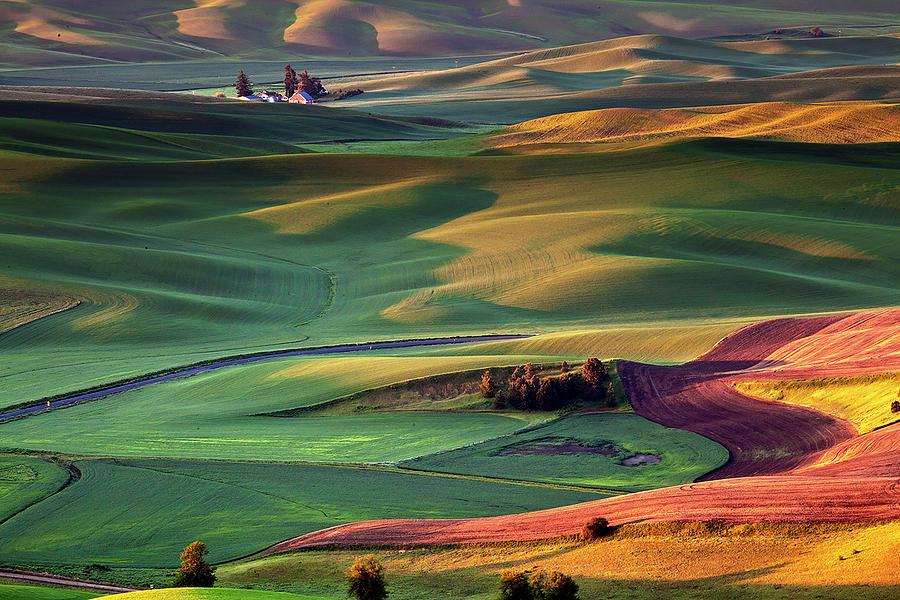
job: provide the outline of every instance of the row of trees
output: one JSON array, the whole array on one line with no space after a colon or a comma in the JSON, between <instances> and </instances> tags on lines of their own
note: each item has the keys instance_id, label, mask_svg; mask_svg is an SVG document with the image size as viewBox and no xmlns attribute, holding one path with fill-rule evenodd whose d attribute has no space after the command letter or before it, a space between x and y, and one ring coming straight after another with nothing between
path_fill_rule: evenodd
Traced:
<instances>
[{"instance_id":1,"label":"row of trees","mask_svg":"<svg viewBox=\"0 0 900 600\"><path fill-rule=\"evenodd\" d=\"M483 373L480 388L483 397L493 399L492 405L495 410L511 407L523 410L552 411L571 404L579 398L591 402L605 402L608 407L614 407L617 401L614 385L601 361L592 357L583 364L580 375L572 373L567 362L562 362L561 373L557 376L540 377L534 365L530 363L516 368L509 377L505 391L496 385L489 369Z\"/></svg>"},{"instance_id":2,"label":"row of trees","mask_svg":"<svg viewBox=\"0 0 900 600\"><path fill-rule=\"evenodd\" d=\"M305 92L314 98L317 98L327 93L319 78L315 77L311 77L305 69L299 74L292 68L290 64L285 65L284 86L285 94L288 98L298 91ZM253 83L241 68L235 86L237 97L253 95Z\"/></svg>"}]
</instances>

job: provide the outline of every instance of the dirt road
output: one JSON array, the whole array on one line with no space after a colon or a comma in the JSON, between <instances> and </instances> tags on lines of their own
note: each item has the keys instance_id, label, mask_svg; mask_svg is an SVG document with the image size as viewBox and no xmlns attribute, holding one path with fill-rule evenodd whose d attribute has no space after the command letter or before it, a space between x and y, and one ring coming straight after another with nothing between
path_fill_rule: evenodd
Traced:
<instances>
[{"instance_id":1,"label":"dirt road","mask_svg":"<svg viewBox=\"0 0 900 600\"><path fill-rule=\"evenodd\" d=\"M24 583L35 583L45 585L54 585L78 588L86 590L108 593L124 593L134 591L140 588L133 588L61 576L27 571L11 570L0 570L0 580L11 580L20 581Z\"/></svg>"}]
</instances>

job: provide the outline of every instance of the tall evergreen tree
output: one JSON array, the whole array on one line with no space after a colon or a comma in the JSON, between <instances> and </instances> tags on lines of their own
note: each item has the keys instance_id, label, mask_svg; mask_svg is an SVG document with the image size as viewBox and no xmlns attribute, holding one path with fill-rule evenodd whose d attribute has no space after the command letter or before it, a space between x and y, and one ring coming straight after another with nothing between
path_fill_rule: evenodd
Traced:
<instances>
[{"instance_id":1,"label":"tall evergreen tree","mask_svg":"<svg viewBox=\"0 0 900 600\"><path fill-rule=\"evenodd\" d=\"M252 87L252 83L241 69L238 77L234 86L238 97L253 95Z\"/></svg>"},{"instance_id":2,"label":"tall evergreen tree","mask_svg":"<svg viewBox=\"0 0 900 600\"><path fill-rule=\"evenodd\" d=\"M480 385L480 390L484 398L492 398L495 396L496 390L490 370L484 371Z\"/></svg>"},{"instance_id":3,"label":"tall evergreen tree","mask_svg":"<svg viewBox=\"0 0 900 600\"><path fill-rule=\"evenodd\" d=\"M285 65L284 87L286 96L289 97L293 95L297 91L299 83L299 79L297 74L290 64Z\"/></svg>"},{"instance_id":4,"label":"tall evergreen tree","mask_svg":"<svg viewBox=\"0 0 900 600\"><path fill-rule=\"evenodd\" d=\"M299 74L299 90L305 92L315 98L322 95L326 92L325 88L323 87L319 78L309 76L308 72L305 70Z\"/></svg>"}]
</instances>

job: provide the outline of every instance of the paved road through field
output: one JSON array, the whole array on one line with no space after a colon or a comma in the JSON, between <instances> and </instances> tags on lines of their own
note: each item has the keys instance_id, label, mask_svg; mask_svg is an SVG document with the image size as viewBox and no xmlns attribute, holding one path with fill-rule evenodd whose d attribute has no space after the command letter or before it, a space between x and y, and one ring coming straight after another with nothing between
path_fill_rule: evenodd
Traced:
<instances>
[{"instance_id":1,"label":"paved road through field","mask_svg":"<svg viewBox=\"0 0 900 600\"><path fill-rule=\"evenodd\" d=\"M385 349L454 344L521 339L532 337L528 335L498 335L440 338L431 338L414 340L373 342L312 348L283 350L256 354L249 356L223 359L205 364L185 367L166 373L126 383L113 383L106 387L99 389L0 414L0 421L67 406L179 378L219 369L224 367L244 365L273 359L352 352L365 352Z\"/></svg>"}]
</instances>

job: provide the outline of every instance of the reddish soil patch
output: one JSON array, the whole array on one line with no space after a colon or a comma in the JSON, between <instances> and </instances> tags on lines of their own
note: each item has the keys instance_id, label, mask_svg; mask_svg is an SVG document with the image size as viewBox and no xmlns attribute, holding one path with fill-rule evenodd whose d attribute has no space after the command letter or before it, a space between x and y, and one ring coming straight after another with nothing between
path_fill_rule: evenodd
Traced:
<instances>
[{"instance_id":1,"label":"reddish soil patch","mask_svg":"<svg viewBox=\"0 0 900 600\"><path fill-rule=\"evenodd\" d=\"M704 356L678 367L665 367L625 362L618 369L636 413L664 425L690 430L724 444L731 454L731 461L699 482L537 512L481 519L372 521L351 524L308 534L271 547L267 553L296 548L338 545L410 545L538 539L577 533L587 519L603 515L612 525L648 521L682 521L721 520L730 523L767 522L859 522L900 518L900 423L859 436L850 423L807 408L755 400L732 389L731 382L740 379L818 378L900 370L900 310L800 319L777 319L756 324L729 336Z\"/></svg>"},{"instance_id":2,"label":"reddish soil patch","mask_svg":"<svg viewBox=\"0 0 900 600\"><path fill-rule=\"evenodd\" d=\"M600 441L589 443L569 438L546 437L503 447L497 451L497 455L507 456L512 455L551 455L576 454L601 454L607 456L615 456L622 452L620 448L610 441Z\"/></svg>"}]
</instances>

